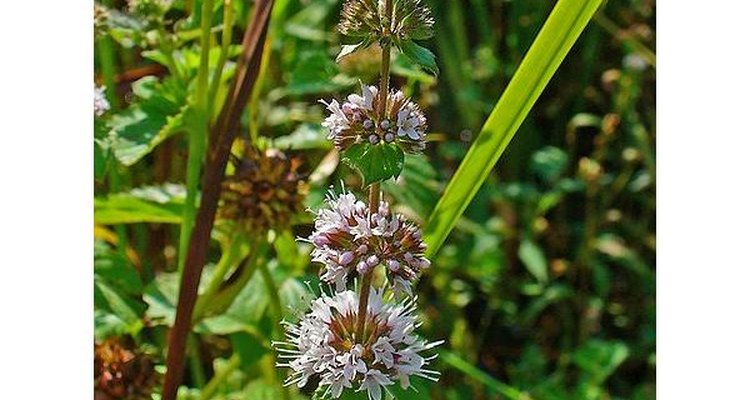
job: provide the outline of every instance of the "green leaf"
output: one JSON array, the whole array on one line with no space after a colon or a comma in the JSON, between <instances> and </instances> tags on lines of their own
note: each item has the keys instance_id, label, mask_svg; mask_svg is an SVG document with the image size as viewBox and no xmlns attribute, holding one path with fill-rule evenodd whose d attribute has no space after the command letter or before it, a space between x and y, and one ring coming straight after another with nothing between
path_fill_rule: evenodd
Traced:
<instances>
[{"instance_id":1,"label":"green leaf","mask_svg":"<svg viewBox=\"0 0 750 400\"><path fill-rule=\"evenodd\" d=\"M580 348L573 353L573 362L590 376L590 380L595 384L601 384L626 360L629 354L629 350L626 344L618 341L611 342L594 339L588 341Z\"/></svg>"},{"instance_id":2,"label":"green leaf","mask_svg":"<svg viewBox=\"0 0 750 400\"><path fill-rule=\"evenodd\" d=\"M404 153L396 144L384 144L372 145L368 143L360 143L352 146L343 153L342 160L361 174L365 186L391 178L397 178L403 169L404 163Z\"/></svg>"},{"instance_id":3,"label":"green leaf","mask_svg":"<svg viewBox=\"0 0 750 400\"><path fill-rule=\"evenodd\" d=\"M469 377L481 383L491 390L513 400L529 399L529 395L517 389L500 381L461 358L455 353L445 351L440 353L439 360L450 366Z\"/></svg>"},{"instance_id":4,"label":"green leaf","mask_svg":"<svg viewBox=\"0 0 750 400\"><path fill-rule=\"evenodd\" d=\"M342 49L336 58L336 62L340 62L340 60L349 55L361 49L365 49L371 44L371 40L367 39L356 44L350 45L342 45Z\"/></svg>"},{"instance_id":5,"label":"green leaf","mask_svg":"<svg viewBox=\"0 0 750 400\"><path fill-rule=\"evenodd\" d=\"M532 154L531 167L532 171L540 177L546 182L552 182L558 180L565 171L568 165L569 157L564 151L556 147L548 146Z\"/></svg>"},{"instance_id":6,"label":"green leaf","mask_svg":"<svg viewBox=\"0 0 750 400\"><path fill-rule=\"evenodd\" d=\"M149 76L142 79L133 84L133 91L140 100L121 113L112 116L108 126L111 130L110 147L119 162L127 166L133 165L150 152L158 145L184 128L184 117L187 109L185 89L173 78L167 78L164 82L160 82L154 77Z\"/></svg>"},{"instance_id":7,"label":"green leaf","mask_svg":"<svg viewBox=\"0 0 750 400\"><path fill-rule=\"evenodd\" d=\"M412 41L407 39L396 44L404 55L432 74L437 76L439 72L435 55L430 50L419 45Z\"/></svg>"},{"instance_id":8,"label":"green leaf","mask_svg":"<svg viewBox=\"0 0 750 400\"><path fill-rule=\"evenodd\" d=\"M177 224L182 221L182 210L184 202L184 189L181 185L167 184L162 186L152 186L134 189L129 192L115 194L102 198L95 198L94 203L94 211L95 223L105 225L140 223L168 223Z\"/></svg>"},{"instance_id":9,"label":"green leaf","mask_svg":"<svg viewBox=\"0 0 750 400\"><path fill-rule=\"evenodd\" d=\"M527 238L522 240L519 248L518 255L526 268L540 283L547 283L548 279L548 271L546 259L543 250L532 240Z\"/></svg>"},{"instance_id":10,"label":"green leaf","mask_svg":"<svg viewBox=\"0 0 750 400\"><path fill-rule=\"evenodd\" d=\"M289 78L289 84L286 88L287 93L293 95L299 95L335 92L349 86L356 81L349 81L343 82L338 76L339 72L337 66L323 50L313 50L309 51L304 51L295 62Z\"/></svg>"},{"instance_id":11,"label":"green leaf","mask_svg":"<svg viewBox=\"0 0 750 400\"><path fill-rule=\"evenodd\" d=\"M601 3L601 0L559 0L554 8L505 91L454 175L434 210L425 227L425 239L428 246L427 253L429 257L434 256L493 169L498 160L561 63Z\"/></svg>"},{"instance_id":12,"label":"green leaf","mask_svg":"<svg viewBox=\"0 0 750 400\"><path fill-rule=\"evenodd\" d=\"M252 335L244 333L236 333L229 336L230 338L234 352L240 356L241 362L241 366L244 368L252 367L264 354L268 353L267 345L270 345L270 338L265 345L256 337Z\"/></svg>"}]
</instances>

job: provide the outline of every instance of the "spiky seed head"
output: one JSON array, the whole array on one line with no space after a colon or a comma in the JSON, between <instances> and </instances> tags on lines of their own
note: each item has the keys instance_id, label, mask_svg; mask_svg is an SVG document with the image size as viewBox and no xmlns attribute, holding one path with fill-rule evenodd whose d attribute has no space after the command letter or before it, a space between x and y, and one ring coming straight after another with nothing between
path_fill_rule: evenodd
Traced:
<instances>
[{"instance_id":1,"label":"spiky seed head","mask_svg":"<svg viewBox=\"0 0 750 400\"><path fill-rule=\"evenodd\" d=\"M143 400L150 399L153 389L160 379L154 368L154 362L151 357L137 348L130 338L110 338L94 344L94 376L95 398L105 400L125 399L132 400Z\"/></svg>"},{"instance_id":2,"label":"spiky seed head","mask_svg":"<svg viewBox=\"0 0 750 400\"><path fill-rule=\"evenodd\" d=\"M288 227L293 217L303 212L304 208L303 204L307 193L307 185L299 170L301 163L300 158L289 158L283 153L274 149L262 151L246 145L243 157L232 159L236 171L222 183L222 193L218 215L220 219L236 221L246 232L257 232Z\"/></svg>"}]
</instances>

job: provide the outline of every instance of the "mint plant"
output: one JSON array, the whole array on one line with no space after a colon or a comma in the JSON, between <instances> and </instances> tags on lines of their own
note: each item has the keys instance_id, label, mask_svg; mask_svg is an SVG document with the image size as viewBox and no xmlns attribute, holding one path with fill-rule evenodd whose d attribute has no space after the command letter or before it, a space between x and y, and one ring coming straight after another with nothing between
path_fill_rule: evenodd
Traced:
<instances>
[{"instance_id":1,"label":"mint plant","mask_svg":"<svg viewBox=\"0 0 750 400\"><path fill-rule=\"evenodd\" d=\"M379 87L362 84L362 94L350 94L345 101L322 101L330 113L322 125L329 130L328 137L342 154L344 161L360 173L364 186L370 187L368 203L363 202L347 189L341 194L330 193L325 206L317 212L314 232L307 240L313 244L312 260L322 264L321 281L328 284L332 294L323 293L310 304L310 310L296 323L284 322L287 340L274 343L281 361L276 365L293 370L284 383L302 387L315 378L318 382L317 398L339 398L345 390L366 391L370 400L380 400L397 381L404 390L412 387L411 378L419 376L436 382L441 374L428 366L437 355L427 353L444 341L429 342L417 336L416 298L412 297L412 286L431 262L423 256L426 249L420 228L400 214L392 213L388 202L382 198L380 182L398 177L404 165L404 153L419 154L425 147L427 120L417 105L405 97L401 91L389 88L391 48L395 47L428 70L436 72L435 68L414 52L425 54L430 52L413 43L412 39L425 39L431 35L433 20L429 9L418 0L349 0L344 4L339 31L362 40L356 45L343 46L339 60L376 42L381 48L381 70ZM382 268L384 278L379 282L373 278L378 268Z\"/></svg>"}]
</instances>

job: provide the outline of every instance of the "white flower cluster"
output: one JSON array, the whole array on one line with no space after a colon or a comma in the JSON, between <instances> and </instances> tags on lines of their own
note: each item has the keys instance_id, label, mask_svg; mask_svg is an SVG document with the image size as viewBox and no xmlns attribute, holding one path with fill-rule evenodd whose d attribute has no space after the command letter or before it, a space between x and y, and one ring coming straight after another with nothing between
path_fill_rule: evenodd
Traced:
<instances>
[{"instance_id":1,"label":"white flower cluster","mask_svg":"<svg viewBox=\"0 0 750 400\"><path fill-rule=\"evenodd\" d=\"M94 86L94 112L95 116L100 117L107 111L110 109L110 104L106 98L105 93L106 87L102 86L98 87Z\"/></svg>"},{"instance_id":2,"label":"white flower cluster","mask_svg":"<svg viewBox=\"0 0 750 400\"><path fill-rule=\"evenodd\" d=\"M315 223L315 230L308 239L314 246L312 260L325 265L321 276L322 280L330 284L335 284L337 290L344 290L347 280L347 276L355 271L361 274L367 273L378 265L386 265L386 275L396 295L406 294L411 295L411 285L431 263L423 256L427 246L422 239L421 230L414 224L406 220L402 215L391 213L387 202L381 201L378 212L372 213L366 205L348 191L337 196L330 192L326 202L327 206L318 211Z\"/></svg>"},{"instance_id":3,"label":"white flower cluster","mask_svg":"<svg viewBox=\"0 0 750 400\"><path fill-rule=\"evenodd\" d=\"M416 104L405 97L401 91L391 91L385 100L385 117L379 117L380 103L383 99L376 87L362 85L362 95L356 94L349 95L346 101L341 104L335 99L329 102L321 101L327 108L329 115L322 124L329 132L328 138L333 141L339 150L345 150L354 144L368 142L373 145L381 143L395 143L406 152L414 154L422 152L425 146L427 123L424 115Z\"/></svg>"},{"instance_id":4,"label":"white flower cluster","mask_svg":"<svg viewBox=\"0 0 750 400\"><path fill-rule=\"evenodd\" d=\"M284 384L302 387L313 377L319 378L321 387L325 388L325 394L338 399L345 387L366 392L370 400L380 400L384 389L398 381L403 389L411 387L410 378L416 375L436 382L440 373L426 368L435 355L427 357L420 353L440 345L442 341L429 343L413 334L419 324L415 315L415 301L410 298L397 303L392 296L384 297L382 290L372 290L368 298L365 330L362 339L355 336L359 302L355 292L348 290L330 296L324 293L312 302L309 312L296 324L283 322L287 329L286 341L273 343L278 352L280 361L277 366L290 368L292 372Z\"/></svg>"}]
</instances>

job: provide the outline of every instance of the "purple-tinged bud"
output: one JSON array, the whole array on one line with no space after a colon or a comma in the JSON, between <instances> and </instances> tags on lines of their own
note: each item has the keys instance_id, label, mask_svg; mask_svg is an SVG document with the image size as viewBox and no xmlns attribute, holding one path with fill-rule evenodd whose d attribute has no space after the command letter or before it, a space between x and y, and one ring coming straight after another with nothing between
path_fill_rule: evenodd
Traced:
<instances>
[{"instance_id":1,"label":"purple-tinged bud","mask_svg":"<svg viewBox=\"0 0 750 400\"><path fill-rule=\"evenodd\" d=\"M413 256L410 252L406 252L403 257L410 265L414 260L414 258Z\"/></svg>"},{"instance_id":2,"label":"purple-tinged bud","mask_svg":"<svg viewBox=\"0 0 750 400\"><path fill-rule=\"evenodd\" d=\"M374 126L373 120L367 119L363 122L363 127L368 130L372 129Z\"/></svg>"},{"instance_id":3,"label":"purple-tinged bud","mask_svg":"<svg viewBox=\"0 0 750 400\"><path fill-rule=\"evenodd\" d=\"M366 262L362 261L360 261L357 265L357 270L360 274L364 274L368 272L370 269Z\"/></svg>"},{"instance_id":4,"label":"purple-tinged bud","mask_svg":"<svg viewBox=\"0 0 750 400\"><path fill-rule=\"evenodd\" d=\"M388 129L390 126L390 121L386 119L386 120L381 121L380 124L381 129Z\"/></svg>"},{"instance_id":5,"label":"purple-tinged bud","mask_svg":"<svg viewBox=\"0 0 750 400\"><path fill-rule=\"evenodd\" d=\"M390 271L395 272L399 270L400 266L400 264L395 260L388 260L387 263L388 267Z\"/></svg>"},{"instance_id":6,"label":"purple-tinged bud","mask_svg":"<svg viewBox=\"0 0 750 400\"><path fill-rule=\"evenodd\" d=\"M379 143L380 139L378 136L373 134L369 136L369 142L374 145Z\"/></svg>"},{"instance_id":7,"label":"purple-tinged bud","mask_svg":"<svg viewBox=\"0 0 750 400\"><path fill-rule=\"evenodd\" d=\"M368 250L368 246L364 244L361 244L356 250L357 254L362 255L366 254Z\"/></svg>"},{"instance_id":8,"label":"purple-tinged bud","mask_svg":"<svg viewBox=\"0 0 750 400\"><path fill-rule=\"evenodd\" d=\"M431 265L431 261L425 258L423 258L419 260L419 268L422 269L426 269L430 267Z\"/></svg>"},{"instance_id":9,"label":"purple-tinged bud","mask_svg":"<svg viewBox=\"0 0 750 400\"><path fill-rule=\"evenodd\" d=\"M343 253L339 256L339 257L338 261L340 265L347 265L352 262L354 258L354 254L352 252L348 251Z\"/></svg>"},{"instance_id":10,"label":"purple-tinged bud","mask_svg":"<svg viewBox=\"0 0 750 400\"><path fill-rule=\"evenodd\" d=\"M323 236L316 236L313 240L313 242L315 246L322 247L327 245L330 243L327 237Z\"/></svg>"},{"instance_id":11,"label":"purple-tinged bud","mask_svg":"<svg viewBox=\"0 0 750 400\"><path fill-rule=\"evenodd\" d=\"M395 136L391 133L386 133L384 137L385 142L390 143L391 143L395 140Z\"/></svg>"},{"instance_id":12,"label":"purple-tinged bud","mask_svg":"<svg viewBox=\"0 0 750 400\"><path fill-rule=\"evenodd\" d=\"M379 261L378 257L374 255L370 255L367 259L366 261L368 266L371 267L375 267L379 262Z\"/></svg>"},{"instance_id":13,"label":"purple-tinged bud","mask_svg":"<svg viewBox=\"0 0 750 400\"><path fill-rule=\"evenodd\" d=\"M341 107L343 112L347 114L351 114L354 110L351 103L345 102Z\"/></svg>"}]
</instances>

